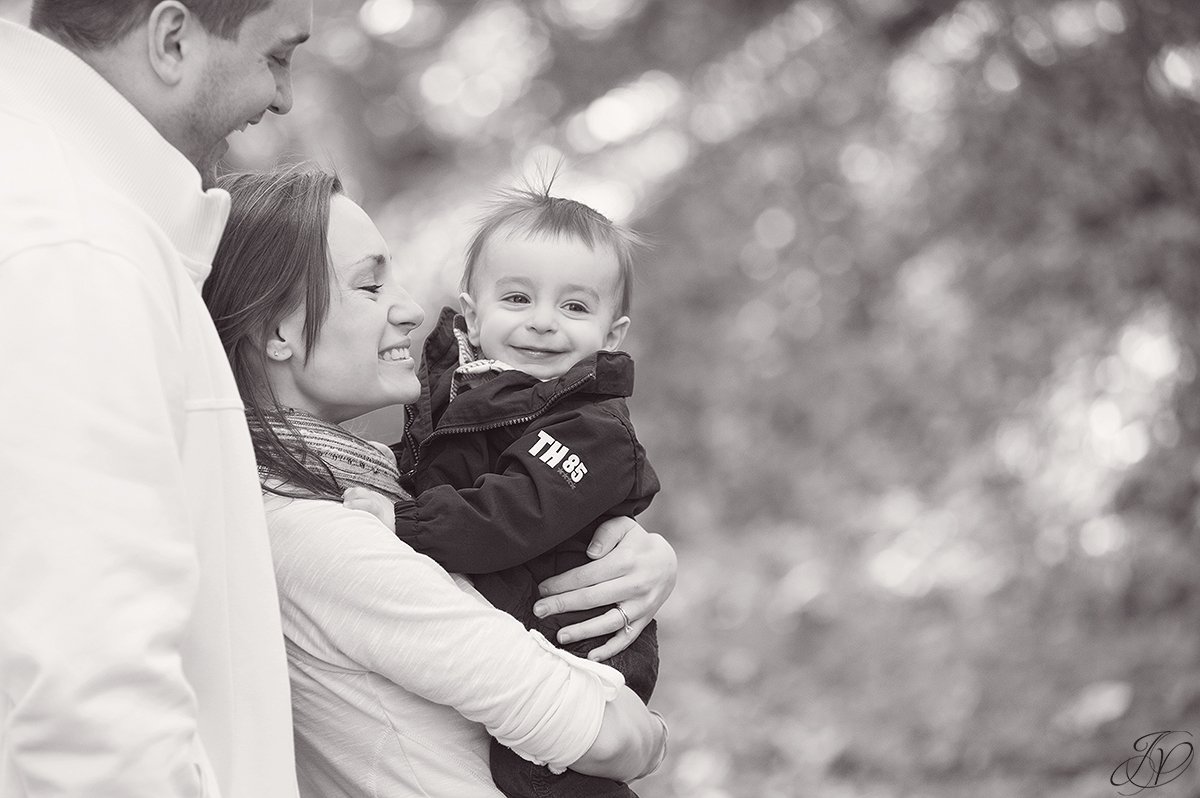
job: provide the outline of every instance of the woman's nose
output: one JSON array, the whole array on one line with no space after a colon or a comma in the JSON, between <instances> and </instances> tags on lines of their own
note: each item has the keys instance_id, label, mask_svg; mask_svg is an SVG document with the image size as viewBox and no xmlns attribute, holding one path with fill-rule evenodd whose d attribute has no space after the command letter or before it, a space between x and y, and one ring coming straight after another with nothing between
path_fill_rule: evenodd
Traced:
<instances>
[{"instance_id":1,"label":"woman's nose","mask_svg":"<svg viewBox=\"0 0 1200 798\"><path fill-rule=\"evenodd\" d=\"M389 323L398 326L407 326L411 328L419 327L424 320L424 312L405 290L399 289L392 294L387 317Z\"/></svg>"}]
</instances>

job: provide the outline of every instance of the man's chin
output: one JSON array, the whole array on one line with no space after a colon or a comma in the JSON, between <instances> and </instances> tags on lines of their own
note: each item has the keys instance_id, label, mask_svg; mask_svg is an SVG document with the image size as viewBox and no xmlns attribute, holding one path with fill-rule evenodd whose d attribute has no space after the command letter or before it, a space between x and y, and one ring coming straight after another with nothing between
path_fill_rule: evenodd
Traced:
<instances>
[{"instance_id":1,"label":"man's chin","mask_svg":"<svg viewBox=\"0 0 1200 798\"><path fill-rule=\"evenodd\" d=\"M222 139L196 166L201 178L202 189L206 190L216 186L218 166L222 158L228 150L228 143Z\"/></svg>"},{"instance_id":2,"label":"man's chin","mask_svg":"<svg viewBox=\"0 0 1200 798\"><path fill-rule=\"evenodd\" d=\"M201 180L201 184L202 190L206 191L216 186L216 172L215 165L203 167L199 169Z\"/></svg>"}]
</instances>

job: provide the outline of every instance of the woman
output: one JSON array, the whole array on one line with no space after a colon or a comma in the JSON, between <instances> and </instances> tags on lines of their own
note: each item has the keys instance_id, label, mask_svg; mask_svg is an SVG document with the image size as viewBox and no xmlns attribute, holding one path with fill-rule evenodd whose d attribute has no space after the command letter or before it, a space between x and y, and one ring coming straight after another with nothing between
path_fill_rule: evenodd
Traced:
<instances>
[{"instance_id":1,"label":"woman","mask_svg":"<svg viewBox=\"0 0 1200 798\"><path fill-rule=\"evenodd\" d=\"M380 407L415 401L419 393L409 336L424 314L393 280L386 243L365 213L342 194L337 178L316 170L295 168L266 174L231 176L221 182L234 198L230 221L203 292L234 370L247 412L264 487L292 681L297 762L302 792L314 796L499 796L487 772L488 733L532 761L629 782L656 767L665 748L665 729L609 668L562 653L485 603L469 586L393 537L373 516L344 507L338 500L345 488L357 484L396 494L395 462L335 425ZM565 584L585 587L558 597L558 609L573 609L620 602L640 631L674 584L674 554L664 542L634 525L613 554L562 577ZM616 631L624 624L616 611L575 630L582 637ZM602 532L615 538L631 523L625 518ZM616 650L629 642L621 633L604 648Z\"/></svg>"}]
</instances>

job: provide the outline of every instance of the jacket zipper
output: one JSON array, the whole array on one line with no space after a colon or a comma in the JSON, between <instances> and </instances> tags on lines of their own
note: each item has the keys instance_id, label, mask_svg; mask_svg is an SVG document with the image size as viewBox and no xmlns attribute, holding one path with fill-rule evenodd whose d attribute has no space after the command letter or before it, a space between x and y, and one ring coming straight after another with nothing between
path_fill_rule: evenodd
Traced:
<instances>
[{"instance_id":1,"label":"jacket zipper","mask_svg":"<svg viewBox=\"0 0 1200 798\"><path fill-rule=\"evenodd\" d=\"M407 472L408 476L415 474L424 448L435 438L442 435L482 432L527 423L546 413L562 397L576 390L585 383L595 378L595 372L591 371L572 383L561 388L549 397L541 409L524 416L491 423L472 425L460 425L435 429L419 447L414 445L415 441L410 442L410 448L415 452L411 471ZM404 438L410 438L412 422L407 420Z\"/></svg>"}]
</instances>

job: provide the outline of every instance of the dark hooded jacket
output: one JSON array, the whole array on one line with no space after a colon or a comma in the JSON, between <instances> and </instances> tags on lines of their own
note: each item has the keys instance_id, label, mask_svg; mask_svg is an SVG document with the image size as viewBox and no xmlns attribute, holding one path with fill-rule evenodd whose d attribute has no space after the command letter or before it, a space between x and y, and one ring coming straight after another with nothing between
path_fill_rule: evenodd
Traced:
<instances>
[{"instance_id":1,"label":"dark hooded jacket","mask_svg":"<svg viewBox=\"0 0 1200 798\"><path fill-rule=\"evenodd\" d=\"M609 517L635 515L646 508L660 486L631 425L626 399L633 389L633 360L624 352L600 352L582 360L561 377L544 382L517 370L497 373L462 390L450 401L450 388L460 357L454 327L463 323L452 308L445 308L425 344L421 369L422 396L411 414L403 442L395 446L405 485L417 499L396 504L397 536L451 571L474 575L477 588L498 607L528 622L538 582L588 561L585 550L598 523ZM558 628L599 613L557 615Z\"/></svg>"}]
</instances>

